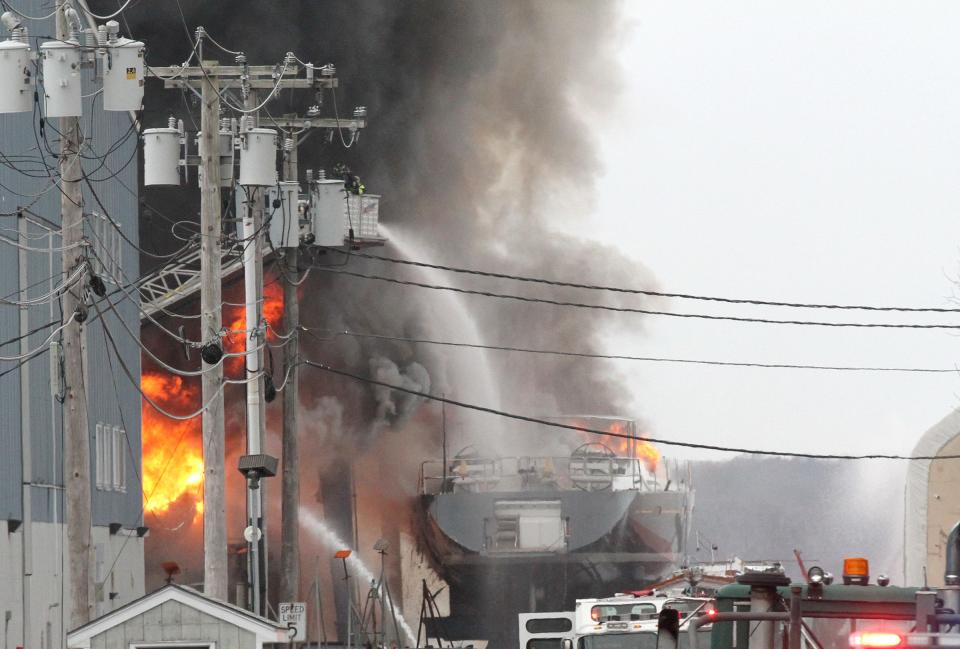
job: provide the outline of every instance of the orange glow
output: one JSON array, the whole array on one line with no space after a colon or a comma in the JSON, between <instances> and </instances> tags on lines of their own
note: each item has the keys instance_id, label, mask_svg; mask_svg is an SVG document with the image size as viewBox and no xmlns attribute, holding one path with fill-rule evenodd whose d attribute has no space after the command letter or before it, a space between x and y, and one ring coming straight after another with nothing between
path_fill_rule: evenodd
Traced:
<instances>
[{"instance_id":1,"label":"orange glow","mask_svg":"<svg viewBox=\"0 0 960 649\"><path fill-rule=\"evenodd\" d=\"M865 577L869 575L869 564L867 559L860 557L853 558L845 558L843 564L843 575L848 576Z\"/></svg>"},{"instance_id":2,"label":"orange glow","mask_svg":"<svg viewBox=\"0 0 960 649\"><path fill-rule=\"evenodd\" d=\"M641 460L649 471L655 471L661 457L660 453L653 445L639 437L634 437L628 421L611 421L606 428L607 431L616 435L623 435L628 437L602 437L592 434L584 434L590 439L587 441L602 443L614 451L617 456L635 458ZM587 428L596 428L579 421L577 425Z\"/></svg>"},{"instance_id":3,"label":"orange glow","mask_svg":"<svg viewBox=\"0 0 960 649\"><path fill-rule=\"evenodd\" d=\"M160 413L144 399L142 406L143 483L145 512L163 513L183 496L193 501L196 521L202 517L203 506L202 489L204 473L202 454L201 416L185 421L173 420ZM160 372L143 372L141 380L141 388L145 395L166 411L188 414L198 409L200 404L199 381Z\"/></svg>"},{"instance_id":4,"label":"orange glow","mask_svg":"<svg viewBox=\"0 0 960 649\"><path fill-rule=\"evenodd\" d=\"M142 403L142 449L144 508L147 513L162 514L184 498L192 505L194 513L193 524L202 520L204 472L201 415L185 421L172 419L159 412L144 399ZM197 411L201 406L201 390L199 377L183 377L156 370L142 372L141 387L144 394L166 411L178 414L187 414ZM264 317L271 327L279 327L282 319L283 305L283 288L277 280L265 284ZM226 329L246 329L244 306L225 307L223 319ZM226 358L225 374L236 379L244 375L244 356ZM246 337L240 333L225 335L224 348L231 352L244 352ZM272 329L268 329L268 340L276 338Z\"/></svg>"},{"instance_id":5,"label":"orange glow","mask_svg":"<svg viewBox=\"0 0 960 649\"><path fill-rule=\"evenodd\" d=\"M247 335L241 332L246 330L246 310L244 306L229 306L224 309L223 321L225 329L229 332L224 338L224 349L230 353L239 353L245 351ZM283 288L279 281L265 282L264 291L263 317L270 326L267 330L267 339L272 341L277 337L273 328L278 328L282 325L283 307ZM245 371L245 356L232 356L225 360L225 374L231 378L243 378Z\"/></svg>"}]
</instances>

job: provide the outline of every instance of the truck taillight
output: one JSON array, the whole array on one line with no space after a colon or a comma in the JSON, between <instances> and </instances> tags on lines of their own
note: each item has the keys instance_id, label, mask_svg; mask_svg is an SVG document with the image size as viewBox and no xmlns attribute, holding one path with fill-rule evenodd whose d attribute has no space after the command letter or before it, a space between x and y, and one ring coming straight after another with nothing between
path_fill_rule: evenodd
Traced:
<instances>
[{"instance_id":1,"label":"truck taillight","mask_svg":"<svg viewBox=\"0 0 960 649\"><path fill-rule=\"evenodd\" d=\"M884 631L867 631L851 633L849 643L851 648L874 649L887 649L901 646L903 643L903 638L899 633Z\"/></svg>"}]
</instances>

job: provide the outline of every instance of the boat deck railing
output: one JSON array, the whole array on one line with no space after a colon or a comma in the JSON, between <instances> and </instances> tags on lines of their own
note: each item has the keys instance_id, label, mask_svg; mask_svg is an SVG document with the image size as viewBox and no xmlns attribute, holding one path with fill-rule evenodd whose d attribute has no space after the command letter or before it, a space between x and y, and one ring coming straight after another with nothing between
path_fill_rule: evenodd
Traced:
<instances>
[{"instance_id":1,"label":"boat deck railing","mask_svg":"<svg viewBox=\"0 0 960 649\"><path fill-rule=\"evenodd\" d=\"M672 472L665 462L658 472L649 470L642 459L619 456L589 455L570 455L566 456L459 457L448 460L446 467L442 460L426 460L420 466L419 493L429 495L443 493L470 492L532 492L581 490L586 491L620 491L624 490L659 491L669 485Z\"/></svg>"}]
</instances>

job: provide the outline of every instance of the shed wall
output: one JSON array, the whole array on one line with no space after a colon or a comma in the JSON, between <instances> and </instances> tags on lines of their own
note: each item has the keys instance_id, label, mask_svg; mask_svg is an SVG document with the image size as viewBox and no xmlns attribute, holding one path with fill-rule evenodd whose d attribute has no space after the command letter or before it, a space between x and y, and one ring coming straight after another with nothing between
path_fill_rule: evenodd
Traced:
<instances>
[{"instance_id":1,"label":"shed wall","mask_svg":"<svg viewBox=\"0 0 960 649\"><path fill-rule=\"evenodd\" d=\"M91 638L91 649L128 649L132 643L154 643L169 642L200 643L215 642L217 649L256 649L256 639L253 633L222 621L210 615L175 601L168 601L125 622Z\"/></svg>"}]
</instances>

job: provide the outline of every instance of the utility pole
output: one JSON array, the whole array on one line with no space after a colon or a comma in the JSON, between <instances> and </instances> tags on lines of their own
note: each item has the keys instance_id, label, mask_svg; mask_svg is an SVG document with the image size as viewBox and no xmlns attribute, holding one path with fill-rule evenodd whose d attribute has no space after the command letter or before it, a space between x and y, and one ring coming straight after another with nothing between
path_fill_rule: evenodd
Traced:
<instances>
[{"instance_id":1,"label":"utility pole","mask_svg":"<svg viewBox=\"0 0 960 649\"><path fill-rule=\"evenodd\" d=\"M281 518L281 601L297 601L299 597L300 578L299 531L299 503L300 495L299 472L298 408L299 396L298 386L299 324L299 312L298 287L295 283L298 272L299 250L296 246L282 250L284 255L281 261L284 267L281 277L284 290L284 330L289 337L284 348L284 360L285 384L283 392ZM298 181L298 163L297 136L293 135L293 146L286 153L284 160L284 180Z\"/></svg>"},{"instance_id":2,"label":"utility pole","mask_svg":"<svg viewBox=\"0 0 960 649\"><path fill-rule=\"evenodd\" d=\"M212 342L219 346L222 327L221 244L222 234L220 184L220 157L219 134L220 100L217 75L203 75L201 83L201 178L201 335L205 344ZM226 602L228 597L227 546L225 506L225 438L223 380L223 364L216 362L207 366L202 376L202 428L204 472L204 591L208 595ZM203 61L203 68L215 70L218 65L216 61Z\"/></svg>"},{"instance_id":3,"label":"utility pole","mask_svg":"<svg viewBox=\"0 0 960 649\"><path fill-rule=\"evenodd\" d=\"M82 341L83 333L81 321L85 319L85 307L80 306L84 282L78 282L64 292L62 299L64 317L72 319L63 331L65 398L64 438L65 442L64 462L66 501L68 557L70 583L71 625L75 628L90 621L90 609L92 528L90 470L90 451L87 396L84 382ZM82 188L80 184L83 174L80 155L81 139L78 117L61 117L59 126L61 133L59 169L61 178L62 269L65 278L86 263L80 246L83 236ZM67 41L71 36L65 13L67 6L66 0L58 0L56 15L57 39Z\"/></svg>"},{"instance_id":4,"label":"utility pole","mask_svg":"<svg viewBox=\"0 0 960 649\"><path fill-rule=\"evenodd\" d=\"M245 193L247 204L242 222L245 320L248 333L245 338L247 456L261 455L265 437L262 362L260 326L262 322L262 235L264 187L246 186ZM266 572L263 559L266 555L266 535L263 523L263 494L266 484L257 480L247 480L247 495L248 527L251 531L248 569L253 613L262 614L264 596L266 589ZM258 93L250 88L245 95L245 109L251 110L258 105ZM256 113L244 116L249 127L256 127ZM245 66L245 60L241 59L239 63Z\"/></svg>"},{"instance_id":5,"label":"utility pole","mask_svg":"<svg viewBox=\"0 0 960 649\"><path fill-rule=\"evenodd\" d=\"M201 245L202 339L218 343L221 329L221 274L218 122L220 101L216 90L240 90L245 101L240 140L257 124L258 90L273 94L282 89L322 90L338 87L334 66L296 65L294 56L288 52L282 66L248 65L242 52L232 67L204 61L202 66L174 66L149 68L148 75L163 79L164 88L181 90L201 87L203 99L202 129ZM251 610L261 615L267 571L262 478L274 475L276 460L264 454L264 409L263 352L246 354L247 393L247 455L240 458L240 469L247 478L247 521L245 533L249 551L249 580ZM222 518L224 509L223 470L223 423L222 368L204 373L204 430L206 476L205 491L205 581L209 586L208 593L226 599L226 534ZM245 242L243 258L248 352L252 352L266 337L261 330L263 285L262 272L265 186L246 186L247 206L240 231ZM292 369L284 391L284 476L282 548L292 537L296 556L296 509L299 498L296 450L288 454L288 440L296 444L296 369ZM317 105L304 117L271 118L271 125L286 131L302 132L315 128L348 130L353 136L366 125L366 109L355 108L353 118L319 118ZM299 557L289 558L285 549L282 560L284 580L281 592L298 594ZM285 286L285 322L291 322L288 310L294 309L293 322L298 323L296 287ZM296 139L285 157L284 176L293 181L297 176ZM286 248L285 273L296 276L297 259L296 248ZM295 338L285 347L286 370L295 366L297 347ZM202 58L203 27L197 27L197 46ZM293 486L295 496L288 495L288 480ZM298 205L288 206L296 219ZM192 164L188 155L185 164Z\"/></svg>"}]
</instances>

